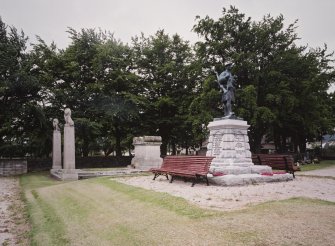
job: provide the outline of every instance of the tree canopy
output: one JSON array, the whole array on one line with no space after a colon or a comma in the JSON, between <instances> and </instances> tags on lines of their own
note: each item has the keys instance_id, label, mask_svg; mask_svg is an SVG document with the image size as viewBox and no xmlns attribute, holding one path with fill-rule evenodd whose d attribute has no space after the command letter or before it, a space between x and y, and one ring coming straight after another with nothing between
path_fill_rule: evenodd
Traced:
<instances>
[{"instance_id":1,"label":"tree canopy","mask_svg":"<svg viewBox=\"0 0 335 246\"><path fill-rule=\"evenodd\" d=\"M207 16L203 20L199 18L193 29L204 39L196 44L197 56L208 71L214 66L222 70L225 62L233 62L235 66L233 72L238 78L239 89L237 91L236 113L251 124L250 134L251 146L252 151L259 152L261 147L261 140L265 135L273 139L278 151L287 151L286 141L290 138L295 151L299 148L304 151L306 141L318 137L322 132L331 130L334 125L334 120L331 116L330 102L327 90L332 82L334 82L333 53L327 54L327 47L308 50L306 46L298 46L294 43L298 38L295 31L296 23L291 24L285 28L283 15L274 18L268 15L258 22L252 21L232 6L229 10L223 9L221 18L214 20ZM215 87L211 73L209 73L206 82L210 84L200 97L206 100L206 94L214 93ZM218 101L217 96L212 99Z\"/></svg>"},{"instance_id":2,"label":"tree canopy","mask_svg":"<svg viewBox=\"0 0 335 246\"><path fill-rule=\"evenodd\" d=\"M222 10L222 16L216 20L208 16L202 18L198 16L193 29L199 36L199 41L193 45L176 34L171 36L161 29L149 36L142 34L133 38L131 44L125 44L110 33L94 29L68 30L71 42L65 49L58 49L55 43L47 45L40 36L30 50L26 51L27 37L13 27L9 27L0 18L0 156L48 156L51 152L52 118L62 119L64 107L72 108L76 130L76 153L84 156L101 151L106 155L113 153L119 156L131 150L132 137L143 135L160 135L163 141L160 153L164 155L170 152L174 155L178 148L199 148L207 136L206 125L215 117L224 116L214 70L222 72L226 62L233 62L233 74L237 76L236 100L233 110L251 125L249 135L252 152L260 152L262 138L273 140L279 152L304 150L306 142L316 139L334 128L334 96L327 91L335 76L333 54L327 51L327 46L313 48L297 45L296 22L285 26L283 15L275 17L266 14L261 21L254 21L234 7Z\"/></svg>"}]
</instances>

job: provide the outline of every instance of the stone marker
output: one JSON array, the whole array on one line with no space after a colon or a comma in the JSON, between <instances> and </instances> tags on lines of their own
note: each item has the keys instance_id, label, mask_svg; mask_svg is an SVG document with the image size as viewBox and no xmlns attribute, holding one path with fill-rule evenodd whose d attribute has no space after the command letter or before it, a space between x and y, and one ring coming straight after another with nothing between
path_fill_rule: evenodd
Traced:
<instances>
[{"instance_id":1,"label":"stone marker","mask_svg":"<svg viewBox=\"0 0 335 246\"><path fill-rule=\"evenodd\" d=\"M64 112L65 125L64 126L64 149L63 166L64 164L62 175L62 180L78 180L78 174L75 168L75 134L74 123L71 117L71 110L67 107Z\"/></svg>"},{"instance_id":2,"label":"stone marker","mask_svg":"<svg viewBox=\"0 0 335 246\"><path fill-rule=\"evenodd\" d=\"M53 134L53 143L52 162L52 168L53 170L57 170L62 169L62 162L61 143L61 134L59 126L59 122L57 118L53 119L53 129L54 127Z\"/></svg>"},{"instance_id":3,"label":"stone marker","mask_svg":"<svg viewBox=\"0 0 335 246\"><path fill-rule=\"evenodd\" d=\"M163 160L160 156L160 145L162 144L162 140L160 136L143 136L141 137L135 137L133 140L133 144L135 148L135 157L132 159L131 166L142 170L148 170L151 168L157 168L161 166Z\"/></svg>"}]
</instances>

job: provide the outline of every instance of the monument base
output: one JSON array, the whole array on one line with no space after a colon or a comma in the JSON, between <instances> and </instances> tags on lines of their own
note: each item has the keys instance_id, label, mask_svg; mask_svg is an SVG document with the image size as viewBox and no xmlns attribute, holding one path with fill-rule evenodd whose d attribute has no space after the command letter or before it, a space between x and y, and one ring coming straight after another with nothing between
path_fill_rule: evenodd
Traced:
<instances>
[{"instance_id":1,"label":"monument base","mask_svg":"<svg viewBox=\"0 0 335 246\"><path fill-rule=\"evenodd\" d=\"M249 166L244 166L246 167L240 166L221 166L217 167L215 166L211 166L209 170L209 173L215 173L217 172L222 173L226 175L230 175L247 174L255 174L268 173L272 173L272 169L270 166L262 165L253 165Z\"/></svg>"},{"instance_id":2,"label":"monument base","mask_svg":"<svg viewBox=\"0 0 335 246\"><path fill-rule=\"evenodd\" d=\"M217 185L224 186L235 186L246 185L263 183L270 182L278 182L289 181L293 180L293 175L291 174L285 173L287 174L273 174L272 176L257 174L247 174L231 175L227 175L215 177L209 174L208 178L209 182Z\"/></svg>"},{"instance_id":3,"label":"monument base","mask_svg":"<svg viewBox=\"0 0 335 246\"><path fill-rule=\"evenodd\" d=\"M53 144L52 161L52 169L61 169L62 167L62 160L61 143L61 132L58 130L54 130L53 133Z\"/></svg>"},{"instance_id":4,"label":"monument base","mask_svg":"<svg viewBox=\"0 0 335 246\"><path fill-rule=\"evenodd\" d=\"M141 170L148 170L152 168L159 168L161 165L163 160L160 156L160 146L162 142L162 140L160 136L144 136L142 137L135 137L133 140L133 144L135 148L134 153L135 151L135 155L131 162L131 167Z\"/></svg>"},{"instance_id":5,"label":"monument base","mask_svg":"<svg viewBox=\"0 0 335 246\"><path fill-rule=\"evenodd\" d=\"M76 169L51 169L50 172L51 175L55 178L59 180L66 181L71 181L78 180L78 173Z\"/></svg>"},{"instance_id":6,"label":"monument base","mask_svg":"<svg viewBox=\"0 0 335 246\"><path fill-rule=\"evenodd\" d=\"M63 168L67 170L75 169L75 130L74 126L65 125L64 128L64 143L63 162Z\"/></svg>"},{"instance_id":7,"label":"monument base","mask_svg":"<svg viewBox=\"0 0 335 246\"><path fill-rule=\"evenodd\" d=\"M248 130L249 126L246 121L244 121L238 118L233 119L219 118L209 123L208 128L210 130L210 134L208 142L206 156L215 156L211 163L208 176L210 182L219 185L227 186L234 185L244 185L268 182L276 182L293 180L293 174L274 174L270 166L260 165L254 165L252 161L248 136Z\"/></svg>"}]
</instances>

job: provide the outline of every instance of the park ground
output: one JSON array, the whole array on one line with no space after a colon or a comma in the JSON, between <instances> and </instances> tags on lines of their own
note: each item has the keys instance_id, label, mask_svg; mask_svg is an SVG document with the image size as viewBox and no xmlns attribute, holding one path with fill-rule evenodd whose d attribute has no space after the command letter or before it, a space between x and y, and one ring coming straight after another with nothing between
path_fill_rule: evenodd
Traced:
<instances>
[{"instance_id":1,"label":"park ground","mask_svg":"<svg viewBox=\"0 0 335 246\"><path fill-rule=\"evenodd\" d=\"M190 183L177 180L171 184L163 179L152 181L152 176L141 176L122 178L105 177L71 182L62 182L51 179L47 173L33 173L17 178L1 178L0 183L0 244L5 245L178 245L182 244L197 245L333 245L335 238L335 163L327 162L317 166L303 167L303 172L297 173L297 178L293 181L288 182L235 187L206 186L205 184L198 184L194 187L190 187Z\"/></svg>"}]
</instances>

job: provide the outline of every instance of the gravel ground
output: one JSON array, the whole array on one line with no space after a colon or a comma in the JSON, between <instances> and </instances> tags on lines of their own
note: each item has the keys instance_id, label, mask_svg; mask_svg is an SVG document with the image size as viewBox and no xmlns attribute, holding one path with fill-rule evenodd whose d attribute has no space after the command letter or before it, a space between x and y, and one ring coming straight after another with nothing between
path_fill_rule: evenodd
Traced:
<instances>
[{"instance_id":1,"label":"gravel ground","mask_svg":"<svg viewBox=\"0 0 335 246\"><path fill-rule=\"evenodd\" d=\"M29 230L29 225L25 219L23 210L24 206L20 196L20 191L19 182L18 178L12 177L1 177L0 180L0 245L27 245L28 243L27 238L25 233Z\"/></svg>"},{"instance_id":2,"label":"gravel ground","mask_svg":"<svg viewBox=\"0 0 335 246\"><path fill-rule=\"evenodd\" d=\"M11 231L12 223L10 216L10 206L13 202L14 194L16 191L18 184L16 179L12 178L0 178L0 245L7 243L13 242L14 235Z\"/></svg>"},{"instance_id":3,"label":"gravel ground","mask_svg":"<svg viewBox=\"0 0 335 246\"><path fill-rule=\"evenodd\" d=\"M180 180L176 180L172 183L168 182L165 177L159 177L154 181L152 176L146 176L126 178L117 178L118 181L135 186L141 187L146 189L168 193L172 195L182 197L189 201L202 207L218 209L219 210L232 210L241 209L253 204L257 204L274 200L281 200L296 197L304 197L325 200L335 202L335 178L320 178L322 175L327 176L335 176L335 167L325 170L321 170L302 173L316 176L320 176L319 178L313 177L303 176L298 173L293 181L273 183L267 183L255 185L231 187L216 186L212 185L208 186L204 183L197 184L191 188L191 183Z\"/></svg>"}]
</instances>

